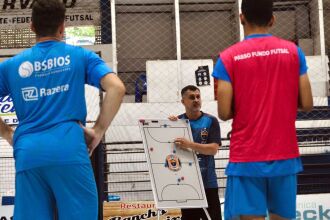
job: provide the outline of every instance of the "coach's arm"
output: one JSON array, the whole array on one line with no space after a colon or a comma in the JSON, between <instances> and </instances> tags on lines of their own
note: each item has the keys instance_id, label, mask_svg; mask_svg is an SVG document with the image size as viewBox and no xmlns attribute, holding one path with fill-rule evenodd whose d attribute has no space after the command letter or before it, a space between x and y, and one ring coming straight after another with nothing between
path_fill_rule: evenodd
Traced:
<instances>
[{"instance_id":1,"label":"coach's arm","mask_svg":"<svg viewBox=\"0 0 330 220\"><path fill-rule=\"evenodd\" d=\"M191 149L199 153L206 155L216 155L217 151L218 153L219 144L217 143L211 143L203 144L194 142L189 140L185 138L175 138L174 143L179 147L183 149Z\"/></svg>"}]
</instances>

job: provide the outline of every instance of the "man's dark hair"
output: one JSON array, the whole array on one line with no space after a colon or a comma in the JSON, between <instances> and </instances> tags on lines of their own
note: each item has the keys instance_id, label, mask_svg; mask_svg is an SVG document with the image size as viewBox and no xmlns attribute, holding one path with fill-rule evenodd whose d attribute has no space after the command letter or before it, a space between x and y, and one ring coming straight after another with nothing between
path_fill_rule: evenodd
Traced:
<instances>
[{"instance_id":1,"label":"man's dark hair","mask_svg":"<svg viewBox=\"0 0 330 220\"><path fill-rule=\"evenodd\" d=\"M36 35L39 37L54 36L60 25L64 22L66 9L65 6L62 1L58 0L34 0L32 4L32 22L35 29Z\"/></svg>"},{"instance_id":2,"label":"man's dark hair","mask_svg":"<svg viewBox=\"0 0 330 220\"><path fill-rule=\"evenodd\" d=\"M242 0L241 9L243 14L248 22L255 25L264 27L268 25L271 20L273 13L273 0Z\"/></svg>"},{"instance_id":3,"label":"man's dark hair","mask_svg":"<svg viewBox=\"0 0 330 220\"><path fill-rule=\"evenodd\" d=\"M181 92L181 96L183 96L184 95L186 91L191 90L192 91L196 91L196 90L200 91L199 88L195 87L197 86L191 85L187 85L189 86L184 86L186 87L182 88Z\"/></svg>"}]
</instances>

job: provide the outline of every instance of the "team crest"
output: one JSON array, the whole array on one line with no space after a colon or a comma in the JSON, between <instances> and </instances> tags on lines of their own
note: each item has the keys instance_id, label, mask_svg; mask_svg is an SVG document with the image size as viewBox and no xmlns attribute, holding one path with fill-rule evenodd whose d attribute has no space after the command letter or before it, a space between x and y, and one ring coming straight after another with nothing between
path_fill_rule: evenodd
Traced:
<instances>
[{"instance_id":1,"label":"team crest","mask_svg":"<svg viewBox=\"0 0 330 220\"><path fill-rule=\"evenodd\" d=\"M201 143L203 144L206 144L207 143L208 133L207 129L205 128L204 127L201 131L201 141L202 139Z\"/></svg>"},{"instance_id":2,"label":"team crest","mask_svg":"<svg viewBox=\"0 0 330 220\"><path fill-rule=\"evenodd\" d=\"M166 167L172 171L177 171L181 169L181 164L180 160L176 155L172 154L166 157L166 164L165 162Z\"/></svg>"}]
</instances>

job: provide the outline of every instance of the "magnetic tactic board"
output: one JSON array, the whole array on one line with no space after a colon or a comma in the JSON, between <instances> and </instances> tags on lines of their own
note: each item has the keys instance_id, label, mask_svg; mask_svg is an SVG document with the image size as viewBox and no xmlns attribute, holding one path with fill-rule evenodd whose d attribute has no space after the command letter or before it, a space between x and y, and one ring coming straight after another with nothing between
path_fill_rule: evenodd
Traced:
<instances>
[{"instance_id":1,"label":"magnetic tactic board","mask_svg":"<svg viewBox=\"0 0 330 220\"><path fill-rule=\"evenodd\" d=\"M183 137L192 141L192 135L190 127L189 120L180 120L176 121L164 120L140 120L139 125L143 139L144 146L152 185L154 198L157 208L196 208L207 207L207 202L199 166L198 160L195 153L190 150L184 150L177 147L174 142L174 138Z\"/></svg>"}]
</instances>

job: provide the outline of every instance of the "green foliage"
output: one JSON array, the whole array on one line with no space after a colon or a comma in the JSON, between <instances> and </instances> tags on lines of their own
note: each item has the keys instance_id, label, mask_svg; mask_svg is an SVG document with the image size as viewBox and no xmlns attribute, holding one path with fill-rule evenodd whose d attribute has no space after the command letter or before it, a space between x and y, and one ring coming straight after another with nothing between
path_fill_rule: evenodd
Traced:
<instances>
[{"instance_id":1,"label":"green foliage","mask_svg":"<svg viewBox=\"0 0 330 220\"><path fill-rule=\"evenodd\" d=\"M65 30L67 38L68 37L95 37L95 30L94 26L81 26L77 27L67 27Z\"/></svg>"}]
</instances>

